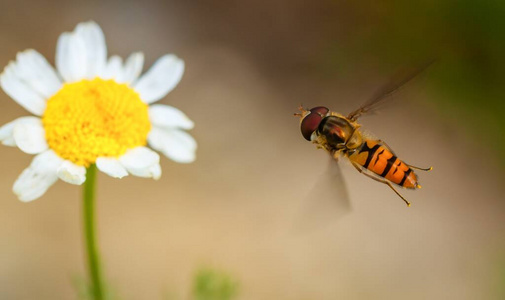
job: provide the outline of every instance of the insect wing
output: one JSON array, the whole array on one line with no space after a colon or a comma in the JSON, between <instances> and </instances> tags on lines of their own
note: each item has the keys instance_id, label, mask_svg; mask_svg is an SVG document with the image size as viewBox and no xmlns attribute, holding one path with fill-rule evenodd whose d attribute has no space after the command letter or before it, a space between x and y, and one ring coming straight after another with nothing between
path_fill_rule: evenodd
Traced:
<instances>
[{"instance_id":1,"label":"insect wing","mask_svg":"<svg viewBox=\"0 0 505 300\"><path fill-rule=\"evenodd\" d=\"M331 159L326 170L317 179L316 183L309 193L304 199L300 206L295 223L297 230L308 231L320 229L332 225L351 210L349 198L343 174L338 162L333 159Z\"/></svg>"},{"instance_id":2,"label":"insect wing","mask_svg":"<svg viewBox=\"0 0 505 300\"><path fill-rule=\"evenodd\" d=\"M406 72L402 72L393 77L388 83L378 90L376 92L367 102L354 111L348 115L348 119L355 121L362 115L374 111L385 101L392 98L390 97L407 83L416 77L420 74L436 61L432 60L412 70Z\"/></svg>"}]
</instances>

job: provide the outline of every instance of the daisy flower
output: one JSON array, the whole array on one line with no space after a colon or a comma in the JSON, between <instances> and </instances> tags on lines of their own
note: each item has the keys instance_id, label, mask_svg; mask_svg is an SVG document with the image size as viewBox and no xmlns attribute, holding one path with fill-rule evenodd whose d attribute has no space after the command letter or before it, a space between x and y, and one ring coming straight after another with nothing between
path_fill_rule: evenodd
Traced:
<instances>
[{"instance_id":1,"label":"daisy flower","mask_svg":"<svg viewBox=\"0 0 505 300\"><path fill-rule=\"evenodd\" d=\"M145 56L139 52L131 54L125 62L118 56L107 57L107 50L104 35L100 27L94 21L77 24L73 32L65 32L58 38L54 69L42 55L31 49L18 53L15 61L11 61L0 76L0 84L5 93L34 116L23 116L0 128L0 140L4 145L16 146L24 152L35 156L29 167L25 169L14 183L13 190L20 200L27 202L40 197L59 179L72 184L81 185L86 179L86 169L93 164L101 171L113 177L120 178L129 175L158 179L161 175L160 158L158 154L147 146L162 153L169 158L180 163L189 163L195 160L196 141L184 130L192 129L194 124L184 113L174 107L153 103L165 97L179 83L184 71L184 62L170 53L158 59L146 73L140 76Z\"/></svg>"}]
</instances>

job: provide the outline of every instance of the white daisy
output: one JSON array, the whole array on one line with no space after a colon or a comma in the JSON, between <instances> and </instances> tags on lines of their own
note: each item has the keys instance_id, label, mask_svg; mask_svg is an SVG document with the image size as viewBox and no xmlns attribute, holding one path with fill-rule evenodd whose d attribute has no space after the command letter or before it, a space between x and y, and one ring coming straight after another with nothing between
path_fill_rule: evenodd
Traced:
<instances>
[{"instance_id":1,"label":"white daisy","mask_svg":"<svg viewBox=\"0 0 505 300\"><path fill-rule=\"evenodd\" d=\"M18 53L15 61L11 61L0 76L1 87L15 101L36 116L27 116L16 119L0 128L0 140L4 145L16 146L24 152L36 155L28 168L24 170L14 184L13 191L21 201L31 201L43 195L58 178L69 183L81 185L86 179L86 168L93 164L101 171L113 177L120 178L129 174L157 179L161 176L161 171L158 154L145 146L148 145L176 162L187 163L195 160L196 141L185 130L193 129L194 124L184 113L173 107L160 104L150 105L165 96L179 83L184 71L184 62L173 54L162 55L145 74L141 76L144 58L143 53L134 53L123 63L121 57L113 56L108 59L104 35L100 27L94 22L79 23L73 32L62 34L59 38L56 51L56 71L41 54L31 49Z\"/></svg>"}]
</instances>

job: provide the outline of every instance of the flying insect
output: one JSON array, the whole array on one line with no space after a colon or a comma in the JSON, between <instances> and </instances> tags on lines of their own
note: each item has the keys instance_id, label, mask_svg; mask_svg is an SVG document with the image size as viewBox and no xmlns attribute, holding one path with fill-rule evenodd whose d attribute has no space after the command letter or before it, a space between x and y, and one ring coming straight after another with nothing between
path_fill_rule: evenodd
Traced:
<instances>
[{"instance_id":1,"label":"flying insect","mask_svg":"<svg viewBox=\"0 0 505 300\"><path fill-rule=\"evenodd\" d=\"M417 189L421 188L418 181L418 177L414 170L429 171L433 168L421 168L406 163L398 157L395 153L383 140L372 138L361 129L361 125L357 122L359 117L376 109L378 105L402 86L420 73L424 68L411 73L398 83L390 84L382 89L366 103L346 116L336 112L330 111L327 107L319 106L309 109L305 109L300 105L300 113L295 113L300 119L300 127L302 135L306 140L316 144L317 148L326 150L335 161L342 157L346 157L359 172L377 181L387 185L410 207L411 203L394 188L399 187L410 189Z\"/></svg>"}]
</instances>

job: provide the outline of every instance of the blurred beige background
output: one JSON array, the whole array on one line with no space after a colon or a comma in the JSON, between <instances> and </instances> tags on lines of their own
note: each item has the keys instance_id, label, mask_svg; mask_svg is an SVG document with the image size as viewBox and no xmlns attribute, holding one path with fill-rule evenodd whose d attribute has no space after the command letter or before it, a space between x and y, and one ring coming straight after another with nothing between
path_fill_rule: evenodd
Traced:
<instances>
[{"instance_id":1,"label":"blurred beige background","mask_svg":"<svg viewBox=\"0 0 505 300\"><path fill-rule=\"evenodd\" d=\"M344 2L262 1L222 1L110 2L0 1L0 66L15 58L16 52L33 47L54 63L54 52L59 33L72 30L78 22L92 19L100 24L106 36L109 53L125 56L134 51L144 51L146 59L145 71L161 54L175 53L186 61L186 72L179 86L161 102L183 109L197 124L192 132L199 144L197 162L185 166L162 159L163 176L159 182L131 177L116 181L100 173L98 185L99 236L106 277L122 299L162 299L164 294L175 294L178 299L187 299L193 273L203 265L225 270L240 281L240 299L502 299L505 265L504 180L499 155L482 137L469 134L456 117L451 117L451 104L440 110L435 89L429 88L429 80L444 64L443 60L394 96L399 100L376 116L362 117L363 125L385 141L408 163L423 166L434 165L434 172L420 174L423 190L402 193L414 204L409 208L387 187L373 181L342 163L353 210L342 218L328 219L327 225L306 234L291 230L295 214L326 168L327 156L302 138L297 119L292 116L300 102L308 107L323 105L346 114L367 99L409 56L400 57L384 68L371 47L366 57L330 57L335 44L352 50L355 24L372 22L360 30L373 29L373 22ZM26 204L19 202L10 190L15 179L32 158L15 148L0 147L1 162L0 179L1 208L0 213L0 299L76 299L72 278L85 272L82 245L80 188L59 182L42 199ZM28 113L1 91L0 124ZM332 205L313 208L324 219Z\"/></svg>"}]
</instances>

